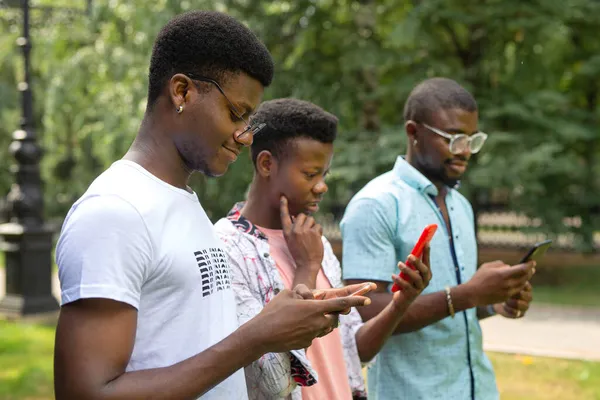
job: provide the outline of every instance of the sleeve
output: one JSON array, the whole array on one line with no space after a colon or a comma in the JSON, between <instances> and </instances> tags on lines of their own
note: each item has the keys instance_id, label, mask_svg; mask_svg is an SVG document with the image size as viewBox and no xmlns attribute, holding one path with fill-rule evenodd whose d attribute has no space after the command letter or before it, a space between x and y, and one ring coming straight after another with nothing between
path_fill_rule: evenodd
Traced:
<instances>
[{"instance_id":1,"label":"sleeve","mask_svg":"<svg viewBox=\"0 0 600 400\"><path fill-rule=\"evenodd\" d=\"M152 261L153 249L149 234L142 218L134 207L124 200L116 196L96 196L85 199L75 205L66 218L57 246L56 253L61 289L61 304L64 305L81 299L92 298L105 298L126 303L139 309L141 290Z\"/></svg>"},{"instance_id":2,"label":"sleeve","mask_svg":"<svg viewBox=\"0 0 600 400\"><path fill-rule=\"evenodd\" d=\"M250 399L275 398L286 397L296 389L298 376L306 376L309 384L316 382L312 375L292 353L268 353L244 368ZM260 261L258 255L246 258L235 243L235 239L219 233L228 257L232 273L232 284L235 294L237 306L238 320L240 325L244 324L260 313L264 307L266 294L261 292L261 288L268 289L264 284L269 278L259 276L257 266L252 264Z\"/></svg>"},{"instance_id":3,"label":"sleeve","mask_svg":"<svg viewBox=\"0 0 600 400\"><path fill-rule=\"evenodd\" d=\"M358 200L351 201L346 210L340 226L342 234L343 246L343 254L342 263L344 280L355 279L374 280L391 282L391 275L397 272L397 257L394 243L395 235L395 226L397 217L396 204L392 200L384 202L370 198L363 198Z\"/></svg>"}]
</instances>

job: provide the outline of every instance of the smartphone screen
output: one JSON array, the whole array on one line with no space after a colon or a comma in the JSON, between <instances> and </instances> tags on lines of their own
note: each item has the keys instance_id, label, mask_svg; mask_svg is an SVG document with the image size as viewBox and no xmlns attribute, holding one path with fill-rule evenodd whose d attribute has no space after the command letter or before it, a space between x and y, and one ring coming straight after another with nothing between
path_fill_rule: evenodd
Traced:
<instances>
[{"instance_id":1,"label":"smartphone screen","mask_svg":"<svg viewBox=\"0 0 600 400\"><path fill-rule=\"evenodd\" d=\"M542 258L552 243L552 240L546 240L535 245L529 251L520 261L520 263L525 263L529 261L533 260L537 262Z\"/></svg>"}]
</instances>

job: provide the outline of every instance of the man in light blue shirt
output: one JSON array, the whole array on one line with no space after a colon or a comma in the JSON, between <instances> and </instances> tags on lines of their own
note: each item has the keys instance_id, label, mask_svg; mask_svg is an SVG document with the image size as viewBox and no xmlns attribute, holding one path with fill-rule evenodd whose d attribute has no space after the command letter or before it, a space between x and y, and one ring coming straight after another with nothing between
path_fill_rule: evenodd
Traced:
<instances>
[{"instance_id":1,"label":"man in light blue shirt","mask_svg":"<svg viewBox=\"0 0 600 400\"><path fill-rule=\"evenodd\" d=\"M436 77L423 82L413 89L406 103L404 113L408 147L406 157L398 157L394 169L374 179L355 195L348 206L341 224L343 240L343 277L347 282L376 281L379 290L371 296L372 304L360 311L364 321L373 318L390 300L390 276L396 272L397 262L405 260L426 225L434 223L439 226L431 242L430 264L433 276L429 286L410 307L368 373L369 398L376 400L401 399L498 399L498 392L492 367L483 350L479 320L496 314L509 318L521 318L527 310L532 297L530 279L534 272L534 262L512 266L499 261L484 264L477 268L477 246L472 206L455 188L466 170L471 154L479 152L488 136L478 130L477 104L470 93L453 80Z\"/></svg>"}]
</instances>

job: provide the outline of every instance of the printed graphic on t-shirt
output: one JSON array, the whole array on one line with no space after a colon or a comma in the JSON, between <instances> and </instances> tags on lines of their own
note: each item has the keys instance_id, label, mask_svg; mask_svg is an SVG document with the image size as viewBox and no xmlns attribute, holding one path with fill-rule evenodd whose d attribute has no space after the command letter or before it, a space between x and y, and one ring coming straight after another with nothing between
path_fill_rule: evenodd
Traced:
<instances>
[{"instance_id":1,"label":"printed graphic on t-shirt","mask_svg":"<svg viewBox=\"0 0 600 400\"><path fill-rule=\"evenodd\" d=\"M202 295L205 297L221 290L229 289L231 285L231 278L230 271L225 254L221 248L209 248L194 252L200 270L202 281Z\"/></svg>"}]
</instances>

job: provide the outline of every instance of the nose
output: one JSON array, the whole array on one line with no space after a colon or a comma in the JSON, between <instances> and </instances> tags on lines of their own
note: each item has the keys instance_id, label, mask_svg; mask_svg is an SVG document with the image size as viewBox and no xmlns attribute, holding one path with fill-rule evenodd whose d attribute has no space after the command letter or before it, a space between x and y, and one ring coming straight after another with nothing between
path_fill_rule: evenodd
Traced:
<instances>
[{"instance_id":1,"label":"nose","mask_svg":"<svg viewBox=\"0 0 600 400\"><path fill-rule=\"evenodd\" d=\"M313 192L318 195L322 195L326 193L328 191L328 187L324 179L321 179L313 188Z\"/></svg>"},{"instance_id":2,"label":"nose","mask_svg":"<svg viewBox=\"0 0 600 400\"><path fill-rule=\"evenodd\" d=\"M458 154L465 159L467 162L470 159L472 154L469 147L462 152Z\"/></svg>"},{"instance_id":3,"label":"nose","mask_svg":"<svg viewBox=\"0 0 600 400\"><path fill-rule=\"evenodd\" d=\"M248 147L252 145L253 141L253 134L251 130L248 126L245 126L244 128L240 130L236 130L236 132L234 132L234 139L237 143L242 145L243 146Z\"/></svg>"}]
</instances>

